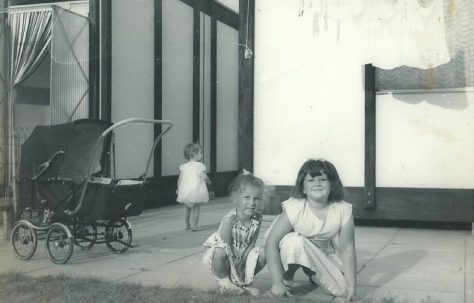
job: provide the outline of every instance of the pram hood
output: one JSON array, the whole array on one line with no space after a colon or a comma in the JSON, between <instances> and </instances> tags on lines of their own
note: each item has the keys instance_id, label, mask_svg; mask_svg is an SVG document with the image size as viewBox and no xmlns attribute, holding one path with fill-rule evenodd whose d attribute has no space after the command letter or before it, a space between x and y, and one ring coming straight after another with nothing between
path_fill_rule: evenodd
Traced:
<instances>
[{"instance_id":1,"label":"pram hood","mask_svg":"<svg viewBox=\"0 0 474 303\"><path fill-rule=\"evenodd\" d=\"M19 170L19 178L31 178L37 174L38 167L42 164L51 159L54 154L60 151L64 151L65 153L52 162L51 166L42 177L52 177L62 179L70 179L73 183L78 183L84 180L89 171L91 161L95 161L94 168L101 161L102 166L103 164L105 151L107 151L110 144L110 140L101 140L94 158L92 159L95 147L101 135L112 123L106 121L93 119L81 119L69 123L47 126L36 126L31 134L21 147L21 158Z\"/></svg>"}]
</instances>

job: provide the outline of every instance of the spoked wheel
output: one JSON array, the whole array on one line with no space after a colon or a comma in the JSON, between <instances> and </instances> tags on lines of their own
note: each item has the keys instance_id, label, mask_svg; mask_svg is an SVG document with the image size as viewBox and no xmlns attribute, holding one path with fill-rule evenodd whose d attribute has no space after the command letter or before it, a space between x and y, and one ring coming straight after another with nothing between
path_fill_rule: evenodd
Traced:
<instances>
[{"instance_id":1,"label":"spoked wheel","mask_svg":"<svg viewBox=\"0 0 474 303\"><path fill-rule=\"evenodd\" d=\"M105 231L105 238L107 247L115 253L122 253L126 251L131 246L132 238L132 231L126 221L123 220L119 221L115 221L111 222L106 226Z\"/></svg>"},{"instance_id":2,"label":"spoked wheel","mask_svg":"<svg viewBox=\"0 0 474 303\"><path fill-rule=\"evenodd\" d=\"M15 257L16 257L22 260L27 260L31 258L34 254L36 250L37 246L37 242L36 231L24 222L19 222L13 227L11 235L11 243L12 247Z\"/></svg>"},{"instance_id":3,"label":"spoked wheel","mask_svg":"<svg viewBox=\"0 0 474 303\"><path fill-rule=\"evenodd\" d=\"M71 256L73 252L74 244L74 237L69 237L68 234L67 227L60 225L53 225L49 230L46 237L46 248L47 254L50 260L54 263L59 264L63 264L67 262Z\"/></svg>"},{"instance_id":4,"label":"spoked wheel","mask_svg":"<svg viewBox=\"0 0 474 303\"><path fill-rule=\"evenodd\" d=\"M87 250L93 247L96 242L97 238L97 227L93 224L91 225L79 223L79 224L74 225L73 230L74 240L75 244L79 246L82 249Z\"/></svg>"}]
</instances>

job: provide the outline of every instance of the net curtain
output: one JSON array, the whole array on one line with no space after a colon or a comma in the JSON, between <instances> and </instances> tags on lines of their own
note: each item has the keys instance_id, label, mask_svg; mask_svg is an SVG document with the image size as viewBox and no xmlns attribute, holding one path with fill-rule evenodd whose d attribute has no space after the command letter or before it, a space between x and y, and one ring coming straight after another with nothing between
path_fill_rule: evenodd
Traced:
<instances>
[{"instance_id":1,"label":"net curtain","mask_svg":"<svg viewBox=\"0 0 474 303\"><path fill-rule=\"evenodd\" d=\"M354 52L350 55L358 57L363 64L370 63L378 68L391 69L401 66L406 66L424 69L429 69L446 63L450 61L445 32L445 24L443 10L443 1L448 1L454 10L456 0L451 0L300 0L299 6L299 18L311 18L313 38L317 44L326 38L336 39L339 44L347 46Z\"/></svg>"},{"instance_id":2,"label":"net curtain","mask_svg":"<svg viewBox=\"0 0 474 303\"><path fill-rule=\"evenodd\" d=\"M6 137L7 155L6 179L7 185L12 185L16 169L15 165L16 161L15 157L14 110L14 98L12 93L15 86L27 78L36 68L46 54L51 40L52 26L52 14L51 10L44 10L42 11L20 12L8 12L8 16L6 20L9 45L7 52L8 60L9 64L7 73L8 81L7 85L8 89L7 106L7 133Z\"/></svg>"}]
</instances>

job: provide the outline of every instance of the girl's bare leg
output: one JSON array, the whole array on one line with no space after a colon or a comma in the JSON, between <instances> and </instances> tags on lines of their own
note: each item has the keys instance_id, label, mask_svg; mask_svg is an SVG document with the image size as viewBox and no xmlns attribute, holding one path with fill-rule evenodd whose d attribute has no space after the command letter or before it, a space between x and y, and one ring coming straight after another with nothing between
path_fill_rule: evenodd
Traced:
<instances>
[{"instance_id":1,"label":"girl's bare leg","mask_svg":"<svg viewBox=\"0 0 474 303\"><path fill-rule=\"evenodd\" d=\"M190 228L190 218L191 210L192 208L185 204L184 206L185 212L185 220L186 230L189 230Z\"/></svg>"},{"instance_id":2,"label":"girl's bare leg","mask_svg":"<svg viewBox=\"0 0 474 303\"><path fill-rule=\"evenodd\" d=\"M265 253L263 245L261 248L260 246L258 258L257 265L255 269L255 274L256 274L262 270L265 267L266 263L266 258Z\"/></svg>"},{"instance_id":3,"label":"girl's bare leg","mask_svg":"<svg viewBox=\"0 0 474 303\"><path fill-rule=\"evenodd\" d=\"M296 264L288 264L288 270L285 272L284 272L283 276L285 280L292 281L296 272L299 267L300 269L300 265Z\"/></svg>"},{"instance_id":4,"label":"girl's bare leg","mask_svg":"<svg viewBox=\"0 0 474 303\"><path fill-rule=\"evenodd\" d=\"M192 212L192 222L191 227L192 231L198 231L202 230L202 229L198 227L198 224L200 212L200 204L194 204Z\"/></svg>"},{"instance_id":5,"label":"girl's bare leg","mask_svg":"<svg viewBox=\"0 0 474 303\"><path fill-rule=\"evenodd\" d=\"M230 269L230 265L228 257L224 249L218 247L214 250L211 262L211 266L214 273L216 277L221 293L229 293L233 294L238 295L245 293L244 289L232 283L229 277Z\"/></svg>"},{"instance_id":6,"label":"girl's bare leg","mask_svg":"<svg viewBox=\"0 0 474 303\"><path fill-rule=\"evenodd\" d=\"M224 249L218 247L214 250L212 258L212 269L215 275L220 279L227 277L228 277L230 270L230 266L229 261Z\"/></svg>"}]
</instances>

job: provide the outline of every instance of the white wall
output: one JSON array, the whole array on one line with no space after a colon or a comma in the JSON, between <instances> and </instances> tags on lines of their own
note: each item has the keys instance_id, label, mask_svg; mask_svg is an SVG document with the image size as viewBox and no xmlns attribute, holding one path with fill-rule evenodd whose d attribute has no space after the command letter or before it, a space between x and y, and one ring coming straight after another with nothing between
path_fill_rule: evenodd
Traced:
<instances>
[{"instance_id":1,"label":"white wall","mask_svg":"<svg viewBox=\"0 0 474 303\"><path fill-rule=\"evenodd\" d=\"M255 174L269 183L279 185L289 185L294 183L297 172L303 162L309 158L325 158L335 164L345 186L363 186L364 180L364 99L362 66L348 55L347 48L341 47L335 39L335 26L315 39L312 33L312 16L298 17L298 1L283 1L277 6L267 0L257 0L256 6L255 88L254 165Z\"/></svg>"},{"instance_id":2,"label":"white wall","mask_svg":"<svg viewBox=\"0 0 474 303\"><path fill-rule=\"evenodd\" d=\"M363 46L357 44L349 29L329 23L327 29L320 27L318 35L314 33L313 15L309 14L298 16L300 1L283 1L278 7L265 0L256 0L255 111L255 173L270 183L280 185L290 185L294 183L297 171L303 162L309 157L323 157L335 163L345 186L364 186L364 84L362 64L354 59ZM474 105L474 91L467 92L446 92L378 95L376 106L376 150L377 187L445 188L474 188Z\"/></svg>"},{"instance_id":3,"label":"white wall","mask_svg":"<svg viewBox=\"0 0 474 303\"><path fill-rule=\"evenodd\" d=\"M130 117L154 118L154 2L137 0L113 0L112 6L112 123ZM116 141L116 152L117 158L116 168L118 177L135 177L143 172L149 152L153 143L154 134L152 125L137 124L139 125L126 126L117 132ZM153 162L150 170L153 174Z\"/></svg>"},{"instance_id":4,"label":"white wall","mask_svg":"<svg viewBox=\"0 0 474 303\"><path fill-rule=\"evenodd\" d=\"M404 94L389 94L377 96L377 125L376 146L377 152L376 165L377 187L384 187L457 188L474 188L474 119L474 92L467 92Z\"/></svg>"}]
</instances>

